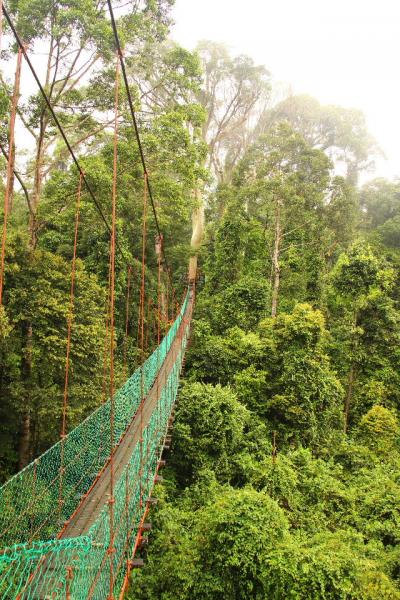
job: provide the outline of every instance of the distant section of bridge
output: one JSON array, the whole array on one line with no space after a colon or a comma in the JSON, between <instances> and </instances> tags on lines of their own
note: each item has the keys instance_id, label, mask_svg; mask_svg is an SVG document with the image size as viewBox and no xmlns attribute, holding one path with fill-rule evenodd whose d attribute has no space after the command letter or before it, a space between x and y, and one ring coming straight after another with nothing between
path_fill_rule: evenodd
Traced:
<instances>
[{"instance_id":1,"label":"distant section of bridge","mask_svg":"<svg viewBox=\"0 0 400 600\"><path fill-rule=\"evenodd\" d=\"M194 291L189 289L179 314L165 338L143 365L137 369L115 396L114 432L115 446L110 449L110 400L104 404L59 442L0 488L0 545L3 549L0 554L0 598L10 600L57 599L83 600L92 598L98 600L122 597L137 548L143 543L144 521L149 506L178 389L180 373L190 330ZM110 496L111 460L113 461L114 493Z\"/></svg>"}]
</instances>

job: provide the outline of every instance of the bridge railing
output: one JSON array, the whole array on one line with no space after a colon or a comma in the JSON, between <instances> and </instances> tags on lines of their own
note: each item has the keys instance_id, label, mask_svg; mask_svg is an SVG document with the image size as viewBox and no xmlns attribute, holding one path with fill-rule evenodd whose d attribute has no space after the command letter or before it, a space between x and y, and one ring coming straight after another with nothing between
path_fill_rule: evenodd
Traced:
<instances>
[{"instance_id":1,"label":"bridge railing","mask_svg":"<svg viewBox=\"0 0 400 600\"><path fill-rule=\"evenodd\" d=\"M85 598L84 587L91 581L93 597L104 598L97 590L103 590L100 558L104 562L109 541L108 512L104 510L86 537L36 542L35 539L48 539L56 534L78 505L81 495L87 491L109 456L109 427L110 405L109 400L68 434L64 444L64 463L66 467L63 476L64 494L62 506L58 505L61 461L59 442L0 488L2 546L10 546L0 553L0 598L39 598L43 585L53 585L56 578L61 590L73 585L78 595L71 598ZM133 540L136 536L143 506L137 505L141 486L143 498L147 496L151 487L161 441L166 429L168 417L177 393L182 356L187 341L188 324L182 322L189 298L187 294L180 313L160 345L117 393L115 397L116 439L121 437L134 416L140 403L142 387L145 395L151 389L158 371L179 331L181 347L167 381L161 383L159 400L143 433L145 462L140 466L138 445L134 449L130 461L116 485L115 521L118 525L116 532L116 551L112 558L115 563L115 573L118 578L120 562L126 559ZM89 576L98 566L97 582ZM33 573L35 578L24 592L24 587ZM15 541L24 542L11 546ZM84 440L91 441L87 447Z\"/></svg>"}]
</instances>

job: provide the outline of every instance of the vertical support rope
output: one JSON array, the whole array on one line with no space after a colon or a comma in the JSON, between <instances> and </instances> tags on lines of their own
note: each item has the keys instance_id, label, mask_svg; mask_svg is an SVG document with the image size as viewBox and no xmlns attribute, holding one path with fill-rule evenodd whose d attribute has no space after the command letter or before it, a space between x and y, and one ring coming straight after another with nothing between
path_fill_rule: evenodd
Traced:
<instances>
[{"instance_id":1,"label":"vertical support rope","mask_svg":"<svg viewBox=\"0 0 400 600\"><path fill-rule=\"evenodd\" d=\"M10 119L9 134L9 147L7 167L6 184L4 199L3 232L1 249L0 272L0 306L2 305L3 299L4 273L8 217L11 201L12 194L13 172L15 133L15 126L17 106L19 97L19 84L21 72L22 56L22 49L19 48L17 57L17 61L15 77L15 81Z\"/></svg>"},{"instance_id":2,"label":"vertical support rope","mask_svg":"<svg viewBox=\"0 0 400 600\"><path fill-rule=\"evenodd\" d=\"M166 304L165 319L166 332L168 331L169 325L169 279L167 276L166 283Z\"/></svg>"},{"instance_id":3,"label":"vertical support rope","mask_svg":"<svg viewBox=\"0 0 400 600\"><path fill-rule=\"evenodd\" d=\"M174 321L176 314L176 301L175 290L173 286L172 287L172 298L171 317L171 321Z\"/></svg>"},{"instance_id":4,"label":"vertical support rope","mask_svg":"<svg viewBox=\"0 0 400 600\"><path fill-rule=\"evenodd\" d=\"M157 283L157 346L161 345L160 344L160 330L161 308L161 252L162 240L159 235L156 242L157 262L158 266Z\"/></svg>"},{"instance_id":5,"label":"vertical support rope","mask_svg":"<svg viewBox=\"0 0 400 600\"><path fill-rule=\"evenodd\" d=\"M161 416L160 387L159 383L160 379L160 358L159 354L160 350L161 332L160 333L161 303L161 269L162 247L162 236L159 234L156 238L156 248L158 272L157 273L157 377L156 382L157 404L158 408L157 411L157 431L160 432L161 428Z\"/></svg>"},{"instance_id":6,"label":"vertical support rope","mask_svg":"<svg viewBox=\"0 0 400 600\"><path fill-rule=\"evenodd\" d=\"M108 274L108 289L105 308L105 330L103 354L102 375L102 395L101 399L103 405L107 399L107 377L109 348L108 350L109 342L109 332L110 310L110 299L111 277L111 253L109 257ZM100 434L100 443L98 447L98 458L96 467L99 468L101 461L102 454L105 449L105 424L102 423Z\"/></svg>"},{"instance_id":7,"label":"vertical support rope","mask_svg":"<svg viewBox=\"0 0 400 600\"><path fill-rule=\"evenodd\" d=\"M141 285L140 308L140 346L143 352L144 350L144 324L145 302L145 277L146 255L146 248L147 226L147 174L144 174L144 178L145 186L144 184L143 207L143 215L142 238L142 270Z\"/></svg>"},{"instance_id":8,"label":"vertical support rope","mask_svg":"<svg viewBox=\"0 0 400 600\"><path fill-rule=\"evenodd\" d=\"M62 511L63 497L63 484L64 462L64 449L66 433L68 398L70 361L71 337L74 315L75 293L76 265L79 222L82 184L82 176L80 173L76 201L74 234L73 253L71 271L70 296L67 323L66 357L63 398L62 419L60 438L61 438L60 455L60 478L59 501L59 510Z\"/></svg>"},{"instance_id":9,"label":"vertical support rope","mask_svg":"<svg viewBox=\"0 0 400 600\"><path fill-rule=\"evenodd\" d=\"M108 274L108 288L106 300L105 315L105 338L104 345L103 366L102 389L102 402L104 403L107 399L107 359L109 352L108 353L109 337L110 309L110 300L111 278L111 253L109 257Z\"/></svg>"},{"instance_id":10,"label":"vertical support rope","mask_svg":"<svg viewBox=\"0 0 400 600\"><path fill-rule=\"evenodd\" d=\"M0 0L0 54L2 49L3 33L3 0Z\"/></svg>"},{"instance_id":11,"label":"vertical support rope","mask_svg":"<svg viewBox=\"0 0 400 600\"><path fill-rule=\"evenodd\" d=\"M144 321L145 299L145 270L146 248L147 222L147 173L144 173L143 206L142 244L142 274L141 285L140 308L140 345L143 356L144 350ZM141 391L140 414L140 468L139 472L140 484L140 509L143 505L143 423L144 386L144 370L142 365L141 372Z\"/></svg>"},{"instance_id":12,"label":"vertical support rope","mask_svg":"<svg viewBox=\"0 0 400 600\"><path fill-rule=\"evenodd\" d=\"M147 310L146 323L145 344L145 351L147 352L151 346L150 342L151 336L151 331L150 333L151 326L152 304L152 300L150 296L149 297L147 301Z\"/></svg>"},{"instance_id":13,"label":"vertical support rope","mask_svg":"<svg viewBox=\"0 0 400 600\"><path fill-rule=\"evenodd\" d=\"M129 328L130 306L130 299L131 277L131 266L129 265L127 273L127 285L126 300L125 323L125 332L123 354L123 367L124 379L126 380L128 376L127 361L128 340Z\"/></svg>"},{"instance_id":14,"label":"vertical support rope","mask_svg":"<svg viewBox=\"0 0 400 600\"><path fill-rule=\"evenodd\" d=\"M110 493L109 502L110 538L108 551L109 557L110 579L109 593L108 600L114 600L114 578L113 557L115 550L114 544L115 540L114 519L114 488L115 484L114 479L114 441L114 423L115 409L114 386L114 340L115 320L114 316L115 304L115 259L116 237L116 214L117 180L118 137L118 115L119 93L119 69L120 63L117 55L116 65L115 84L115 107L114 130L114 138L112 197L112 212L111 235L110 254L111 258L110 297Z\"/></svg>"}]
</instances>

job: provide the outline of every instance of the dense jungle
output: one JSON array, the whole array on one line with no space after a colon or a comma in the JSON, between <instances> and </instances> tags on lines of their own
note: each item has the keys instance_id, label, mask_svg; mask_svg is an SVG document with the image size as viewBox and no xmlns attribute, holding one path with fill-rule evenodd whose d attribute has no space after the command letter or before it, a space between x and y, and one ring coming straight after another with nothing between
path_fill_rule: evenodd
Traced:
<instances>
[{"instance_id":1,"label":"dense jungle","mask_svg":"<svg viewBox=\"0 0 400 600\"><path fill-rule=\"evenodd\" d=\"M114 2L132 92L170 269L164 263L162 319L158 311L156 225L149 216L147 232L145 346L139 344L143 210L143 180L139 152L129 118L129 101L122 86L119 106L117 242L130 261L130 309L126 309L127 268L120 255L116 256L115 303L115 374L117 386L157 347L157 327L166 333L186 288L189 261L197 263L196 299L189 351L179 391L171 446L151 514L152 527L142 569L133 572L127 597L133 600L273 600L300 599L392 600L400 598L400 180L374 177L372 165L381 152L360 110L322 103L309 95L294 95L280 88L268 68L245 55L236 55L217 41L200 41L193 52L171 40L172 0ZM2 483L58 441L61 423L77 181L76 171L46 104L31 82L25 65L14 75L18 49L5 22L1 54L0 105L1 192L10 192L3 300L0 312L0 476ZM112 31L104 0L9 0L8 6L23 39L41 68L43 84L105 214L111 214L115 62ZM103 375L107 367L107 300L109 281L109 235L87 191L82 191L75 294L76 308L71 339L68 430L77 425L108 397ZM13 177L7 182L10 111L14 97L19 97L12 163Z\"/></svg>"}]
</instances>

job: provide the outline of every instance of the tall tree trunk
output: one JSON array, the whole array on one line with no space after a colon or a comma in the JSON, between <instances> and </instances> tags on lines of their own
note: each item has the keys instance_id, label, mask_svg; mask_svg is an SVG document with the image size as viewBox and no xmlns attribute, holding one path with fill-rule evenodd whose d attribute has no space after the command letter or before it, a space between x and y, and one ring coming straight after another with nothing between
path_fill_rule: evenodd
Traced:
<instances>
[{"instance_id":1,"label":"tall tree trunk","mask_svg":"<svg viewBox=\"0 0 400 600\"><path fill-rule=\"evenodd\" d=\"M19 470L23 469L30 461L30 452L31 430L31 424L30 411L23 412L22 421L22 425L20 434L19 451Z\"/></svg>"},{"instance_id":2,"label":"tall tree trunk","mask_svg":"<svg viewBox=\"0 0 400 600\"><path fill-rule=\"evenodd\" d=\"M36 153L34 179L31 204L32 210L30 214L29 225L30 241L30 245L33 250L36 246L37 241L36 228L36 217L42 188L43 176L44 152L44 145L45 131L46 127L44 118L42 114L40 125L39 135L37 140Z\"/></svg>"},{"instance_id":3,"label":"tall tree trunk","mask_svg":"<svg viewBox=\"0 0 400 600\"><path fill-rule=\"evenodd\" d=\"M343 428L345 434L348 428L349 412L352 400L354 383L355 375L355 367L352 361L349 371L348 376L348 382L345 399L344 406L344 421Z\"/></svg>"},{"instance_id":4,"label":"tall tree trunk","mask_svg":"<svg viewBox=\"0 0 400 600\"><path fill-rule=\"evenodd\" d=\"M32 352L33 330L33 322L28 322L26 329L26 344L23 367L23 381L26 392L24 400L25 402L25 408L22 417L19 446L19 468L22 469L28 464L31 458L32 436L31 420L32 404ZM29 224L29 251L34 252L37 241L37 225L36 218L42 189L43 179L43 168L45 157L45 138L48 121L46 114L46 108L43 107L40 117L40 121L39 134L37 139L34 178L30 211ZM53 57L54 53L54 42L53 35L51 35L49 52L47 59L46 75L44 87L48 93L51 79ZM52 20L52 29L54 24L54 20Z\"/></svg>"},{"instance_id":5,"label":"tall tree trunk","mask_svg":"<svg viewBox=\"0 0 400 600\"><path fill-rule=\"evenodd\" d=\"M23 335L26 335L26 346L23 358L23 367L22 374L26 391L24 400L25 404L23 413L22 414L22 419L19 442L19 469L23 469L30 461L31 455L31 387L32 383L31 379L32 367L32 338L33 332L31 324L28 324L26 331L23 331Z\"/></svg>"},{"instance_id":6,"label":"tall tree trunk","mask_svg":"<svg viewBox=\"0 0 400 600\"><path fill-rule=\"evenodd\" d=\"M10 162L9 167L10 176L7 182L8 212L9 216L12 212L13 204L14 178L15 162L15 139L14 132L10 132L8 153ZM20 85L22 61L22 52L20 48L17 57L17 62L15 74L12 102L14 118L15 120L15 115L20 95ZM10 127L14 127L15 121L14 122Z\"/></svg>"},{"instance_id":7,"label":"tall tree trunk","mask_svg":"<svg viewBox=\"0 0 400 600\"><path fill-rule=\"evenodd\" d=\"M39 132L36 145L36 152L34 176L31 205L31 210L29 222L30 244L31 248L35 249L37 241L37 231L36 222L37 212L41 194L43 181L43 168L45 157L45 137L48 123L47 110L44 106L40 116L40 121ZM44 89L48 94L51 79L52 67L52 63L54 55L54 44L53 35L51 35L49 52L47 59L46 75L44 85ZM52 28L54 23L52 20Z\"/></svg>"},{"instance_id":8,"label":"tall tree trunk","mask_svg":"<svg viewBox=\"0 0 400 600\"><path fill-rule=\"evenodd\" d=\"M356 374L356 366L354 356L356 350L357 344L357 338L354 338L351 345L352 358L348 374L347 386L345 398L344 403L344 423L343 425L344 433L346 433L348 429L349 415L352 402L353 395L354 385ZM358 313L355 309L353 320L352 327L354 331L354 336L356 336L356 331L358 319Z\"/></svg>"},{"instance_id":9,"label":"tall tree trunk","mask_svg":"<svg viewBox=\"0 0 400 600\"><path fill-rule=\"evenodd\" d=\"M280 250L282 237L281 214L281 202L278 198L276 206L276 213L275 230L274 247L272 259L272 292L271 315L272 317L276 317L278 304L280 281Z\"/></svg>"},{"instance_id":10,"label":"tall tree trunk","mask_svg":"<svg viewBox=\"0 0 400 600\"><path fill-rule=\"evenodd\" d=\"M191 250L191 255L189 263L189 281L194 282L196 278L197 268L197 254L203 240L204 232L204 224L205 220L204 211L204 205L201 192L198 187L195 193L196 205L192 213L192 227Z\"/></svg>"}]
</instances>

